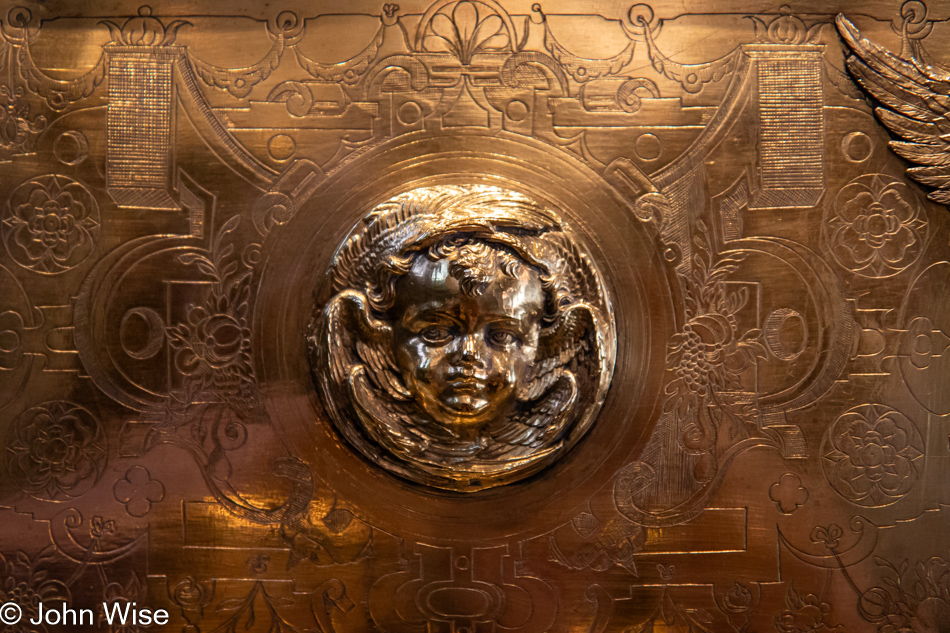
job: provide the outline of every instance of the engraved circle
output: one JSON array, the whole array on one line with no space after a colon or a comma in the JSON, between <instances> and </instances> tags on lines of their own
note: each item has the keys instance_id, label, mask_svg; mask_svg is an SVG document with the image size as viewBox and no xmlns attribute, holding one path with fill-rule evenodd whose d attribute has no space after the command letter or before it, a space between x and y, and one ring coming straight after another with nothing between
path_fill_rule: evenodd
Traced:
<instances>
[{"instance_id":1,"label":"engraved circle","mask_svg":"<svg viewBox=\"0 0 950 633\"><path fill-rule=\"evenodd\" d=\"M646 133L639 136L635 142L635 151L638 157L645 161L653 161L660 157L662 150L662 146L661 142L657 136L651 133Z\"/></svg>"},{"instance_id":2,"label":"engraved circle","mask_svg":"<svg viewBox=\"0 0 950 633\"><path fill-rule=\"evenodd\" d=\"M505 112L508 118L514 121L519 122L525 119L529 112L527 104L519 100L512 100L506 107Z\"/></svg>"},{"instance_id":3,"label":"engraved circle","mask_svg":"<svg viewBox=\"0 0 950 633\"><path fill-rule=\"evenodd\" d=\"M422 117L422 108L415 102L411 101L407 101L398 108L397 115L400 122L405 125L412 125L418 122Z\"/></svg>"},{"instance_id":4,"label":"engraved circle","mask_svg":"<svg viewBox=\"0 0 950 633\"><path fill-rule=\"evenodd\" d=\"M863 132L856 131L848 134L843 137L841 143L841 151L847 161L854 163L861 163L867 160L871 156L873 149L873 144L869 136Z\"/></svg>"},{"instance_id":5,"label":"engraved circle","mask_svg":"<svg viewBox=\"0 0 950 633\"><path fill-rule=\"evenodd\" d=\"M437 136L407 135L386 143L346 163L346 169L326 168L328 176L312 196L268 233L261 249L260 277L283 281L259 285L252 331L256 375L261 385L262 403L279 436L303 459L334 475L314 474L343 499L362 499L371 491L372 502L359 504L360 520L370 525L398 525L400 534L423 536L435 544L471 537L486 543L508 543L513 534L537 536L571 519L592 486L607 485L617 471L644 447L662 409L665 354L652 343L672 336L674 301L660 249L637 218L615 197L603 179L574 157L529 138L503 133L458 132ZM396 193L417 187L475 182L496 185L524 193L561 209L602 272L615 310L624 313L623 323L617 322L617 367L597 420L566 457L545 466L544 476L528 477L513 484L462 495L408 482L352 449L336 429L313 382L310 357L300 335L312 327L314 303L310 289L321 287L334 254L326 235L336 235L333 245L344 239L370 210ZM306 400L287 400L290 393L307 394Z\"/></svg>"},{"instance_id":6,"label":"engraved circle","mask_svg":"<svg viewBox=\"0 0 950 633\"><path fill-rule=\"evenodd\" d=\"M920 478L924 445L916 425L901 412L882 404L865 404L853 408L839 416L829 428L822 440L820 451L823 470L826 478L836 492L851 503L866 507L880 507L895 503L908 494Z\"/></svg>"},{"instance_id":7,"label":"engraved circle","mask_svg":"<svg viewBox=\"0 0 950 633\"><path fill-rule=\"evenodd\" d=\"M767 316L763 327L766 343L770 352L782 361L791 361L801 355L807 344L807 323L801 313L791 308L780 308L773 311Z\"/></svg>"},{"instance_id":8,"label":"engraved circle","mask_svg":"<svg viewBox=\"0 0 950 633\"><path fill-rule=\"evenodd\" d=\"M55 139L53 146L53 152L57 159L65 165L71 166L81 164L88 156L88 142L86 137L82 132L75 130L71 130L63 133Z\"/></svg>"},{"instance_id":9,"label":"engraved circle","mask_svg":"<svg viewBox=\"0 0 950 633\"><path fill-rule=\"evenodd\" d=\"M87 259L95 251L99 230L99 208L94 196L83 184L65 176L51 174L33 178L21 184L13 190L3 210L0 222L0 234L9 255L21 267L42 274L57 274L75 267Z\"/></svg>"},{"instance_id":10,"label":"engraved circle","mask_svg":"<svg viewBox=\"0 0 950 633\"><path fill-rule=\"evenodd\" d=\"M106 439L98 420L86 409L79 405L64 401L50 401L35 406L25 411L12 423L6 445L7 472L22 491L40 500L61 501L77 498L92 488L103 473L107 458Z\"/></svg>"},{"instance_id":11,"label":"engraved circle","mask_svg":"<svg viewBox=\"0 0 950 633\"><path fill-rule=\"evenodd\" d=\"M270 138L267 145L269 154L272 159L278 161L285 161L291 158L294 154L296 150L296 145L294 139L290 136L286 134L276 134Z\"/></svg>"},{"instance_id":12,"label":"engraved circle","mask_svg":"<svg viewBox=\"0 0 950 633\"><path fill-rule=\"evenodd\" d=\"M154 309L146 307L136 307L128 310L121 319L119 329L119 339L125 352L131 357L140 360L144 360L154 357L161 349L165 341L165 334L164 323L161 317Z\"/></svg>"}]
</instances>

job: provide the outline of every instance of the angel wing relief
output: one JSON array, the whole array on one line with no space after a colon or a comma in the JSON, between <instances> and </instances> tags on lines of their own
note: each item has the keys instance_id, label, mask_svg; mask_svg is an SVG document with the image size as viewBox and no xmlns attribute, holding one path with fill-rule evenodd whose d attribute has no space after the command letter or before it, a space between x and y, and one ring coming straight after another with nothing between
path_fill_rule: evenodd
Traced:
<instances>
[{"instance_id":1,"label":"angel wing relief","mask_svg":"<svg viewBox=\"0 0 950 633\"><path fill-rule=\"evenodd\" d=\"M836 19L838 31L853 53L847 60L847 67L860 85L881 105L874 109L880 121L894 134L904 140L893 140L888 144L894 152L917 166L907 170L911 177L921 183L936 189L927 196L932 200L942 204L950 204L950 105L950 69L941 66L932 60L917 40L909 37L905 18L904 36L905 44L901 55L896 55L863 37L860 31L843 15L839 14Z\"/></svg>"},{"instance_id":2,"label":"angel wing relief","mask_svg":"<svg viewBox=\"0 0 950 633\"><path fill-rule=\"evenodd\" d=\"M605 396L613 368L615 343L612 315L600 275L567 226L556 214L521 194L492 186L440 186L414 189L378 205L338 250L329 272L330 300L316 307L310 333L311 365L326 409L339 433L368 460L413 481L440 488L468 492L501 485L533 474L574 445L590 427Z\"/></svg>"}]
</instances>

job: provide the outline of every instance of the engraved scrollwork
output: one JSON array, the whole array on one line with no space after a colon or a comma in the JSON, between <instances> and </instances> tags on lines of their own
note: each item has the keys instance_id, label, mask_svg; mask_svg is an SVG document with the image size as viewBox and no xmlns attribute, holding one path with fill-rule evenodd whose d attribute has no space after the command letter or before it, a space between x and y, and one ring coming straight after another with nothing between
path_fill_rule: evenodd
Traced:
<instances>
[{"instance_id":1,"label":"engraved scrollwork","mask_svg":"<svg viewBox=\"0 0 950 633\"><path fill-rule=\"evenodd\" d=\"M249 95L256 85L267 78L279 65L284 49L284 44L282 36L278 36L270 51L259 62L247 67L234 69L218 67L192 57L190 58L195 70L196 75L206 84L226 91L236 98L243 98Z\"/></svg>"},{"instance_id":2,"label":"engraved scrollwork","mask_svg":"<svg viewBox=\"0 0 950 633\"><path fill-rule=\"evenodd\" d=\"M188 576L180 581L172 590L169 586L168 594L171 599L179 608L181 614L193 631L198 631L197 626L204 615L204 609L210 605L214 598L216 587L215 580L199 581L194 576Z\"/></svg>"},{"instance_id":3,"label":"engraved scrollwork","mask_svg":"<svg viewBox=\"0 0 950 633\"><path fill-rule=\"evenodd\" d=\"M176 20L166 25L161 21L153 16L151 8L144 5L138 9L138 16L132 17L125 21L121 27L112 22L105 20L100 22L110 30L111 44L126 46L141 46L145 47L158 46L172 46L175 42L178 30L184 26L191 26L189 22L181 20Z\"/></svg>"},{"instance_id":4,"label":"engraved scrollwork","mask_svg":"<svg viewBox=\"0 0 950 633\"><path fill-rule=\"evenodd\" d=\"M256 382L250 354L250 331L248 323L248 314L250 294L249 282L251 271L240 264L234 256L234 246L224 239L237 228L241 217L235 216L220 228L209 253L191 252L178 256L182 264L195 266L212 280L211 291L204 305L191 305L187 312L187 322L168 328L167 333L169 344L174 351L174 365L184 378L183 393L178 400L187 407L204 396L212 395L232 404L240 411L253 412L257 409Z\"/></svg>"},{"instance_id":5,"label":"engraved scrollwork","mask_svg":"<svg viewBox=\"0 0 950 633\"><path fill-rule=\"evenodd\" d=\"M364 50L359 53L352 58L338 63L321 63L307 57L295 46L294 51L297 59L302 68L310 75L322 81L340 82L350 86L357 83L377 58L380 47L384 41L385 23Z\"/></svg>"},{"instance_id":6,"label":"engraved scrollwork","mask_svg":"<svg viewBox=\"0 0 950 633\"><path fill-rule=\"evenodd\" d=\"M919 200L911 188L899 180L880 174L866 174L854 179L840 190L834 199L834 214L827 222L830 245L836 261L848 270L865 277L880 278L896 274L916 262L922 251L928 223L921 210Z\"/></svg>"},{"instance_id":7,"label":"engraved scrollwork","mask_svg":"<svg viewBox=\"0 0 950 633\"><path fill-rule=\"evenodd\" d=\"M41 26L27 7L14 7L7 13L7 20L0 23L0 59L5 58L5 63L0 63L8 68L8 84L4 87L18 99L22 96L13 84L14 76L18 76L31 92L43 98L52 110L62 110L70 104L90 96L105 76L106 64L106 54L101 54L95 65L80 76L70 79L55 78L35 65L30 48L38 36ZM21 134L26 132L23 112L25 107L11 102L6 109L20 117L17 121ZM32 123L41 127L41 118L35 118ZM0 138L9 134L10 129L6 129ZM5 127L11 127L9 122Z\"/></svg>"},{"instance_id":8,"label":"engraved scrollwork","mask_svg":"<svg viewBox=\"0 0 950 633\"><path fill-rule=\"evenodd\" d=\"M641 13L636 16L637 26L641 28L647 45L648 56L655 70L670 79L679 82L688 93L697 93L702 90L704 85L711 82L718 82L735 71L741 55L740 49L735 49L721 58L709 62L697 64L685 64L676 62L662 53L654 41L654 34L647 16Z\"/></svg>"},{"instance_id":9,"label":"engraved scrollwork","mask_svg":"<svg viewBox=\"0 0 950 633\"><path fill-rule=\"evenodd\" d=\"M636 112L640 110L643 98L659 98L660 94L659 89L654 81L644 78L632 78L623 82L618 89L616 98L617 102L623 111L630 113Z\"/></svg>"},{"instance_id":10,"label":"engraved scrollwork","mask_svg":"<svg viewBox=\"0 0 950 633\"><path fill-rule=\"evenodd\" d=\"M287 609L293 606L295 602L292 598L285 597L268 591L263 582L257 581L252 586L249 592L243 597L227 599L222 601L215 606L215 614L227 614L226 620L215 630L230 631L249 630L253 627L259 616L268 631L273 631L283 633L304 633L302 629L294 625L290 615L286 613ZM262 611L262 615L257 615L258 610Z\"/></svg>"},{"instance_id":11,"label":"engraved scrollwork","mask_svg":"<svg viewBox=\"0 0 950 633\"><path fill-rule=\"evenodd\" d=\"M549 559L565 567L576 570L589 569L602 572L617 566L637 574L636 556L642 549L647 537L645 528L621 516L614 517L604 524L589 512L582 512L574 517L568 525L563 526L550 536L549 549Z\"/></svg>"},{"instance_id":12,"label":"engraved scrollwork","mask_svg":"<svg viewBox=\"0 0 950 633\"><path fill-rule=\"evenodd\" d=\"M14 189L3 211L0 231L9 254L20 266L39 273L50 274L66 271L83 262L95 249L99 228L99 207L91 192L82 184L65 176L47 175L33 178Z\"/></svg>"},{"instance_id":13,"label":"engraved scrollwork","mask_svg":"<svg viewBox=\"0 0 950 633\"><path fill-rule=\"evenodd\" d=\"M826 476L833 489L845 499L862 506L881 506L894 503L902 498L914 487L920 475L917 462L925 450L918 429L904 414L881 404L866 404L854 408L838 417L830 427L823 443L822 464Z\"/></svg>"},{"instance_id":14,"label":"engraved scrollwork","mask_svg":"<svg viewBox=\"0 0 950 633\"><path fill-rule=\"evenodd\" d=\"M40 499L61 500L78 497L92 488L104 469L107 455L105 436L97 419L83 407L65 401L52 401L35 406L24 412L13 422L7 442L7 471L23 491Z\"/></svg>"},{"instance_id":15,"label":"engraved scrollwork","mask_svg":"<svg viewBox=\"0 0 950 633\"><path fill-rule=\"evenodd\" d=\"M561 44L557 40L551 31L550 26L541 9L540 5L534 4L532 10L540 15L544 25L544 45L553 58L568 72L575 81L582 83L602 77L618 74L632 59L635 52L635 41L631 41L623 50L612 57L604 59L589 59L580 57L572 53Z\"/></svg>"}]
</instances>

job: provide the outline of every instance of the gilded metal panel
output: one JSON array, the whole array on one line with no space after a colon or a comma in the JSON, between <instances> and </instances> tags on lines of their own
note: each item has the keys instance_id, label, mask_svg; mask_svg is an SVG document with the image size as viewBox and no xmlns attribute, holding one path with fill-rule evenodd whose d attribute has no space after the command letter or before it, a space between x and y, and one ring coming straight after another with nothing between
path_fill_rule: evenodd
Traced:
<instances>
[{"instance_id":1,"label":"gilded metal panel","mask_svg":"<svg viewBox=\"0 0 950 633\"><path fill-rule=\"evenodd\" d=\"M494 0L407 0L399 5L364 2L4 3L0 23L0 631L364 632L414 633L950 631L950 444L946 419L950 412L950 224L945 206L950 186L950 6L934 1L802 2L788 7L752 0L634 3Z\"/></svg>"}]
</instances>

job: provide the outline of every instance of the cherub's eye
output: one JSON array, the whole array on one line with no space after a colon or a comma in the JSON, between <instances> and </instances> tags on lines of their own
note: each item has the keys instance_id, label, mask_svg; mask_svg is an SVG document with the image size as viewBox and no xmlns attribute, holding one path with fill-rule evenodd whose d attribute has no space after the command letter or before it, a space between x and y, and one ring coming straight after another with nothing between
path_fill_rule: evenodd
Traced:
<instances>
[{"instance_id":1,"label":"cherub's eye","mask_svg":"<svg viewBox=\"0 0 950 633\"><path fill-rule=\"evenodd\" d=\"M424 341L431 344L444 344L451 338L452 332L449 327L442 325L432 325L423 329L419 334Z\"/></svg>"},{"instance_id":2,"label":"cherub's eye","mask_svg":"<svg viewBox=\"0 0 950 633\"><path fill-rule=\"evenodd\" d=\"M495 330L490 333L489 337L492 343L499 346L505 346L513 344L521 340L513 333L506 330Z\"/></svg>"}]
</instances>

